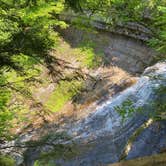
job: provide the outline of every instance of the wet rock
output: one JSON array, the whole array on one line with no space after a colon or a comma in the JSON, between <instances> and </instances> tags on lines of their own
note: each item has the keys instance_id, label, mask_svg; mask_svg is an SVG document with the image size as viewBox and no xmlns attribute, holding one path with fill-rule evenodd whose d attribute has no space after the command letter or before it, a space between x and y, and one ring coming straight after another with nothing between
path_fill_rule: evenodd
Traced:
<instances>
[{"instance_id":1,"label":"wet rock","mask_svg":"<svg viewBox=\"0 0 166 166\"><path fill-rule=\"evenodd\" d=\"M155 89L161 86L166 85L166 62L162 62L164 63L159 63L152 67L146 69L143 76L139 79L137 83L119 94L113 98L108 99L103 105L99 106L95 112L86 118L82 122L81 120L76 123L73 128L68 129L68 132L71 136L73 132L78 134L74 136L74 141L83 141L85 140L90 143L84 146L87 146L90 144L92 148L83 153L75 159L65 162L61 162L66 166L75 166L77 162L77 164L82 166L85 162L87 166L96 166L100 163L105 164L116 162L120 160L128 141L135 131L150 118L150 111L153 111L151 104L156 98ZM137 157L155 154L160 153L162 149L166 148L166 122L154 122L149 126L139 133L133 141L128 153L126 159L131 159ZM115 111L115 107L122 104L127 99L133 100L136 107L142 107L143 112L135 112L132 116L127 118L123 123L120 115ZM159 79L161 77L155 78L160 75L163 79ZM154 71L151 73L148 71ZM158 129L158 125L160 126ZM90 136L93 135L93 137Z\"/></svg>"},{"instance_id":2,"label":"wet rock","mask_svg":"<svg viewBox=\"0 0 166 166\"><path fill-rule=\"evenodd\" d=\"M158 122L154 123L144 130L136 139L133 143L130 151L126 159L130 159L139 157L146 156L159 153L166 147L166 121L160 121L162 122Z\"/></svg>"},{"instance_id":3,"label":"wet rock","mask_svg":"<svg viewBox=\"0 0 166 166\"><path fill-rule=\"evenodd\" d=\"M161 154L150 156L144 157L132 160L122 162L114 164L110 164L106 166L134 166L132 165L137 166L165 166L166 164L166 153L162 154Z\"/></svg>"},{"instance_id":4,"label":"wet rock","mask_svg":"<svg viewBox=\"0 0 166 166\"><path fill-rule=\"evenodd\" d=\"M48 160L56 164L60 164L64 166L98 166L99 164L104 165L112 163L117 162L121 160L129 140L130 140L133 135L142 125L146 123L146 127L137 134L131 142L131 146L129 147L125 158L130 159L142 156L150 155L159 153L163 151L166 147L166 121L154 122L151 119L151 114L154 110L152 104L156 99L157 96L156 89L162 86L166 86L166 62L161 62L151 67L147 68L142 76L138 80L135 84L123 91L119 93L113 97L108 98L103 104L99 105L92 113L81 119L75 122L71 125L67 124L59 129L65 131L79 147L80 153L74 156L70 159L66 160L61 159L59 160L53 158ZM119 112L115 109L117 106L121 107L125 100L129 100L133 101L131 109L132 107L135 111L131 115L126 117L125 121L122 121L122 117ZM50 151L48 148L36 148L34 152L33 148L26 151L27 156L27 161L25 161L27 166L33 166L34 162L41 153ZM164 94L162 100L166 101ZM140 107L141 111L137 108Z\"/></svg>"}]
</instances>

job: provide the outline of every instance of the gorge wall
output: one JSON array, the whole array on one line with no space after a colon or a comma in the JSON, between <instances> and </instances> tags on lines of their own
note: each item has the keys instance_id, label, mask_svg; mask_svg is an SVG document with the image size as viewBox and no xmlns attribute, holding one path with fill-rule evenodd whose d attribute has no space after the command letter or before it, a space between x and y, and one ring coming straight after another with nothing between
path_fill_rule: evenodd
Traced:
<instances>
[{"instance_id":1,"label":"gorge wall","mask_svg":"<svg viewBox=\"0 0 166 166\"><path fill-rule=\"evenodd\" d=\"M138 39L135 39L131 37L128 37L124 35L120 35L104 30L98 30L93 32L88 32L85 30L80 30L76 28L72 27L71 27L64 30L57 29L64 38L65 39L70 43L72 47L79 47L82 42L86 43L90 42L94 44L94 51L100 55L101 52L103 59L105 65L113 65L117 66L130 73L134 74L134 75L138 73L140 74L145 68L146 67L151 64L153 60L156 55L156 53L154 50L147 46L145 42Z\"/></svg>"}]
</instances>

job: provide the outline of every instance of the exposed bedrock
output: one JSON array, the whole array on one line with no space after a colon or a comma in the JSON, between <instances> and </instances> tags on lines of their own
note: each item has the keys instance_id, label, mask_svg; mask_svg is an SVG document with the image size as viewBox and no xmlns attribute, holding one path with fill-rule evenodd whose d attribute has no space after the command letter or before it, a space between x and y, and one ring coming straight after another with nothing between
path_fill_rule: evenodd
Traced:
<instances>
[{"instance_id":1,"label":"exposed bedrock","mask_svg":"<svg viewBox=\"0 0 166 166\"><path fill-rule=\"evenodd\" d=\"M152 49L147 46L145 42L129 37L124 36L123 34L121 35L114 34L110 32L104 31L99 31L96 33L88 32L74 28L75 27L71 27L65 30L57 29L64 38L65 39L70 43L72 47L79 47L81 42L85 43L90 41L91 42L95 43L94 47L94 51L98 54L103 54L103 63L106 65L110 65L117 66L130 73L134 75L142 73L145 68L151 64L153 60L156 55L156 52Z\"/></svg>"},{"instance_id":2,"label":"exposed bedrock","mask_svg":"<svg viewBox=\"0 0 166 166\"><path fill-rule=\"evenodd\" d=\"M100 105L86 117L76 122L71 125L67 124L63 129L65 131L72 137L74 142L78 144L80 153L69 160L62 160L64 159L56 160L52 159L52 163L56 164L60 164L64 166L91 166L104 165L120 161L126 159L131 159L135 158L164 152L166 148L166 122L164 119L159 121L155 121L153 114L159 110L155 105L159 102L164 104L166 100L166 96L165 93L161 93L162 88L165 89L166 85L166 62L162 62L150 67L149 66L138 80L136 84L130 87L113 97L111 97L101 105ZM119 112L115 108L118 106L123 109L122 107L124 102L129 100L133 103L128 106L134 110L131 114L126 115L125 121L122 121L122 117ZM48 152L50 150L46 147L45 150L41 149L29 150L26 155L29 159L28 166L30 166L40 153L40 151ZM157 91L160 90L160 93ZM123 110L126 111L126 108Z\"/></svg>"},{"instance_id":3,"label":"exposed bedrock","mask_svg":"<svg viewBox=\"0 0 166 166\"><path fill-rule=\"evenodd\" d=\"M166 122L164 121L153 122L150 115L158 108L155 108L153 103L157 102L158 98L157 90L158 88L166 86L166 62L162 62L155 65L146 69L144 73L135 85L127 89L116 96L111 98L102 105L97 108L93 113L83 120L79 121L71 128L68 131L69 134L73 135L74 139L79 142L81 141L84 145L91 148L75 159L62 164L67 165L84 165L88 166L94 165L111 163L116 162L124 158L129 159L138 157L143 156L150 155L162 152L166 147ZM133 101L133 106L136 108L140 107L143 111L138 111L138 109L129 117L122 123L122 118L116 110L115 111L116 106L120 106L125 100L129 100ZM164 94L159 100L166 101L166 95Z\"/></svg>"}]
</instances>

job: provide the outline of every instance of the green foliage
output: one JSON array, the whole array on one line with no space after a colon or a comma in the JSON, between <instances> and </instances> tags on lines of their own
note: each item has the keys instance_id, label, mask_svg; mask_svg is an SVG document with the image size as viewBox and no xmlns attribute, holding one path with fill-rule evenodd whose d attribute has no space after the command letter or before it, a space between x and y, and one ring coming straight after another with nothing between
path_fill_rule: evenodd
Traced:
<instances>
[{"instance_id":1,"label":"green foliage","mask_svg":"<svg viewBox=\"0 0 166 166\"><path fill-rule=\"evenodd\" d=\"M12 40L12 35L16 33L19 30L17 22L13 22L12 20L8 20L8 19L2 17L1 19L0 17L0 42L2 46L9 42L10 42L11 38ZM0 14L4 14L7 15L6 11L2 11L4 10L0 11Z\"/></svg>"},{"instance_id":2,"label":"green foliage","mask_svg":"<svg viewBox=\"0 0 166 166\"><path fill-rule=\"evenodd\" d=\"M156 101L152 103L152 105L154 109L154 110L151 116L152 116L154 120L166 120L166 105L165 101L166 97L166 86L163 85L159 87L156 89L156 97L157 95Z\"/></svg>"},{"instance_id":3,"label":"green foliage","mask_svg":"<svg viewBox=\"0 0 166 166\"><path fill-rule=\"evenodd\" d=\"M152 102L151 107L150 113L150 117L154 119L152 120L166 120L166 105L165 101L166 97L166 86L163 85L155 89L155 92L156 98L154 102ZM120 106L116 106L114 109L122 116L122 121L123 121L128 117L133 116L131 115L135 112L139 112L143 111L143 108L141 107L135 107L132 101L130 100L125 100Z\"/></svg>"},{"instance_id":4,"label":"green foliage","mask_svg":"<svg viewBox=\"0 0 166 166\"><path fill-rule=\"evenodd\" d=\"M128 99L124 101L120 106L116 106L114 109L122 116L122 121L123 121L128 117L132 116L134 112L138 112L142 111L142 108L140 107L135 107L132 100Z\"/></svg>"},{"instance_id":5,"label":"green foliage","mask_svg":"<svg viewBox=\"0 0 166 166\"><path fill-rule=\"evenodd\" d=\"M11 122L9 121L13 118L13 114L8 108L8 104L11 98L11 94L10 90L9 90L4 87L2 87L5 83L6 82L6 78L2 75L0 75L0 137L1 137L5 138L4 137L8 138L9 137L8 133L8 129L11 127L9 122Z\"/></svg>"},{"instance_id":6,"label":"green foliage","mask_svg":"<svg viewBox=\"0 0 166 166\"><path fill-rule=\"evenodd\" d=\"M86 31L93 32L94 30L94 29L90 23L90 19L85 16L80 16L79 18L79 16L75 18L72 20L72 25L78 29L85 30Z\"/></svg>"},{"instance_id":7,"label":"green foliage","mask_svg":"<svg viewBox=\"0 0 166 166\"><path fill-rule=\"evenodd\" d=\"M96 47L95 43L88 38L87 40L86 38L79 44L78 48L79 46L80 55L78 52L79 59L78 59L81 63L82 61L82 67L93 68L97 67L97 65L98 67L101 61L101 55L100 55L96 53L95 53L94 49L95 50L94 48Z\"/></svg>"},{"instance_id":8,"label":"green foliage","mask_svg":"<svg viewBox=\"0 0 166 166\"><path fill-rule=\"evenodd\" d=\"M53 15L60 13L63 9L63 1L49 1L49 3L45 2L44 0L40 0L36 5L25 7L24 8L20 5L21 1L15 2L16 7L12 5L5 2L7 7L2 9L0 13L0 32L1 36L0 41L1 41L0 48L1 51L0 56L2 59L1 65L6 65L16 67L15 63L11 62L12 56L16 54L25 55L35 58L37 57L39 62L43 59L45 60L47 52L55 46L56 40L56 34L51 27L54 25L58 25L64 27L66 26L64 22L57 20Z\"/></svg>"},{"instance_id":9,"label":"green foliage","mask_svg":"<svg viewBox=\"0 0 166 166\"><path fill-rule=\"evenodd\" d=\"M165 46L166 40L166 3L165 6L158 6L158 15L154 18L155 24L153 25L154 33L155 34L154 38L150 40L150 44L153 48L157 48L155 49L162 54L159 58L158 56L159 61L161 59L165 59L166 57L166 44Z\"/></svg>"},{"instance_id":10,"label":"green foliage","mask_svg":"<svg viewBox=\"0 0 166 166\"><path fill-rule=\"evenodd\" d=\"M57 166L53 163L51 163L51 161L44 162L39 160L36 160L34 164L34 166Z\"/></svg>"},{"instance_id":11,"label":"green foliage","mask_svg":"<svg viewBox=\"0 0 166 166\"><path fill-rule=\"evenodd\" d=\"M63 29L67 25L63 22L58 20L54 15L59 14L64 8L64 4L62 0L57 1L51 0L47 1L43 0L35 1L37 0L22 0L18 1L8 0L1 0L0 3L0 69L0 133L0 137L6 138L9 131L10 127L12 127L12 120L17 116L20 109L19 102L13 103L10 101L17 99L20 95L31 98L31 91L30 86L31 82L35 84L35 79L39 76L41 69L41 65L47 66L50 61L48 61L49 57L48 53L56 44L57 35L53 30L53 25L61 26ZM23 107L22 103L21 110Z\"/></svg>"},{"instance_id":12,"label":"green foliage","mask_svg":"<svg viewBox=\"0 0 166 166\"><path fill-rule=\"evenodd\" d=\"M144 21L145 17L144 16L148 10L152 15L156 12L156 6L158 6L160 4L164 4L164 0L153 0L149 1L139 0L98 0L95 1L91 0L79 0L71 1L69 0L68 3L73 7L75 11L79 12L83 12L93 18L93 17L101 20L102 19L105 21L111 23L109 24L121 23L129 21L134 21L138 22L140 21Z\"/></svg>"},{"instance_id":13,"label":"green foliage","mask_svg":"<svg viewBox=\"0 0 166 166\"><path fill-rule=\"evenodd\" d=\"M62 41L59 43L63 43L56 47L57 53L60 57L61 56L61 54L63 59L68 58L69 62L71 60L69 59L74 59L75 62L78 63L79 67L86 68L90 68L88 69L94 68L99 66L102 58L101 55L102 53L99 54L99 50L96 54L95 49L96 45L94 41L92 41L88 35L87 33L85 36L84 34L84 39L78 44L76 48L71 48L71 46L66 42Z\"/></svg>"},{"instance_id":14,"label":"green foliage","mask_svg":"<svg viewBox=\"0 0 166 166\"><path fill-rule=\"evenodd\" d=\"M79 154L79 150L77 149L76 145L66 145L60 144L56 146L55 146L53 150L49 152L43 153L40 155L40 162L44 164L44 163L47 164L47 162L52 160L53 159L55 160L56 158L71 159L73 157L74 157Z\"/></svg>"},{"instance_id":15,"label":"green foliage","mask_svg":"<svg viewBox=\"0 0 166 166\"><path fill-rule=\"evenodd\" d=\"M70 159L76 156L80 153L77 145L73 144L66 145L60 144L58 144L54 146L53 150L51 150L48 152L42 152L40 155L39 159L35 161L35 165L38 166L47 166L45 165L51 166L55 165L54 161L57 159L63 159L65 160Z\"/></svg>"},{"instance_id":16,"label":"green foliage","mask_svg":"<svg viewBox=\"0 0 166 166\"><path fill-rule=\"evenodd\" d=\"M11 96L10 91L4 89L0 89L0 137L4 137L2 138L7 137L7 138L9 137L8 134L8 130L11 126L10 125L10 121L13 117L14 116L12 112L8 109L7 105L9 101Z\"/></svg>"},{"instance_id":17,"label":"green foliage","mask_svg":"<svg viewBox=\"0 0 166 166\"><path fill-rule=\"evenodd\" d=\"M67 3L75 10L73 11L84 13L84 17L79 17L75 20L74 24L75 24L81 27L90 27L92 26L88 23L92 20L97 20L105 22L109 24L112 28L116 28L117 25L124 25L128 22L133 22L138 23L146 28L147 28L152 31L153 38L150 40L148 42L151 47L156 49L161 55L156 58L156 60L166 59L166 44L165 46L166 40L166 1L164 0L146 0L148 1L142 0L95 0L97 1L89 0L67 0Z\"/></svg>"},{"instance_id":18,"label":"green foliage","mask_svg":"<svg viewBox=\"0 0 166 166\"><path fill-rule=\"evenodd\" d=\"M84 58L85 57L83 61L81 62L83 62L83 66L87 66L89 68L93 68L95 65L95 54L93 48L83 47L81 50L82 54L85 54Z\"/></svg>"}]
</instances>

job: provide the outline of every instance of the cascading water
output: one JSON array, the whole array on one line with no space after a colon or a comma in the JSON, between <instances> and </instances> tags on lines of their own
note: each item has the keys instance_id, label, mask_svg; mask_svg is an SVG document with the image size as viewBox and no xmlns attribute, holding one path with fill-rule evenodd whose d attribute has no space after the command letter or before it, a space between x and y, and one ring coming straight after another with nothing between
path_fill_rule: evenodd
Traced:
<instances>
[{"instance_id":1,"label":"cascading water","mask_svg":"<svg viewBox=\"0 0 166 166\"><path fill-rule=\"evenodd\" d=\"M155 90L162 86L166 86L166 62L161 62L151 67L147 68L143 74L138 80L136 84L116 95L108 99L104 104L100 105L86 117L75 122L72 126L68 125L60 130L65 130L67 134L71 136L73 141L79 145L80 147L80 153L76 156L69 160L61 160L52 159L52 164L59 164L65 166L88 166L107 165L105 164L116 162L124 158L129 159L142 156L158 153L164 148L166 148L166 121L154 122L150 118L150 113L154 111L152 108L152 104L156 98L156 94ZM130 100L134 103L131 105L135 108L141 108L140 112L136 110L122 122L122 117L114 107L121 106L125 100ZM35 160L37 159L41 152L48 152L50 148L46 147L47 148L41 148L29 149L26 153L27 160L25 161L25 165L29 166L33 166ZM21 143L26 141L32 136L26 135L19 140ZM140 129L143 129L141 133L136 131ZM166 96L162 99L166 101ZM158 130L158 125L160 125L160 130ZM135 138L133 140L133 134ZM12 142L13 145L15 142Z\"/></svg>"},{"instance_id":2,"label":"cascading water","mask_svg":"<svg viewBox=\"0 0 166 166\"><path fill-rule=\"evenodd\" d=\"M164 64L163 66L164 62L163 64L159 64L153 67L154 68L147 68L144 75L141 77L135 85L127 89L116 96L112 98L110 98L101 106L97 107L95 112L93 112L90 116L83 120L78 121L75 125L69 132L70 134L74 133L78 135L79 138L90 137L92 134L97 136L97 137L104 134L104 133L111 132L111 134L118 132L119 129L122 128L131 122L134 116L134 114L132 118L128 118L122 125L121 121L122 119L121 117L115 109L115 107L121 105L124 101L129 99L133 101L135 107L142 107L150 101L148 100L153 100L154 90L156 88L162 84L162 80L155 80L152 78L162 74L163 74L163 78L166 77L166 68ZM154 73L146 74L150 69L152 70L155 69L156 67L157 69Z\"/></svg>"},{"instance_id":3,"label":"cascading water","mask_svg":"<svg viewBox=\"0 0 166 166\"><path fill-rule=\"evenodd\" d=\"M104 164L109 163L115 162L119 160L123 154L129 139L136 130L150 118L149 115L153 111L151 108L151 104L155 99L156 95L154 90L158 88L162 85L166 86L166 62L162 62L164 63L159 63L154 66L147 68L142 76L135 85L118 94L112 98L110 98L102 105L97 107L96 110L83 120L79 120L73 127L68 130L68 134L72 136L76 142L85 144L83 146L88 146L92 145L92 147L78 157L70 161L62 162L62 165L72 166L79 165L84 165L89 166L96 165L100 163ZM144 145L140 143L142 139L149 139L149 143L154 139L150 137L152 133L147 130L153 129L154 124L149 124L150 128L145 129L144 134L145 138L140 137L135 146L140 150L135 157L142 156L142 154L147 155L159 152L159 148L155 148L153 147L160 146L160 148L166 147L166 131L164 132L166 128L166 122L161 122L164 126L161 131L161 133L156 133L159 135L161 140L165 140L160 145L159 137L156 140L151 148L145 154L143 148L142 149L138 146L149 146L145 140ZM122 118L119 114L115 109L116 106L119 106L125 101L129 99L132 100L135 108L141 107L143 111L139 112L135 112L122 123ZM126 158L132 158L132 151L133 147L128 150L129 156Z\"/></svg>"}]
</instances>

